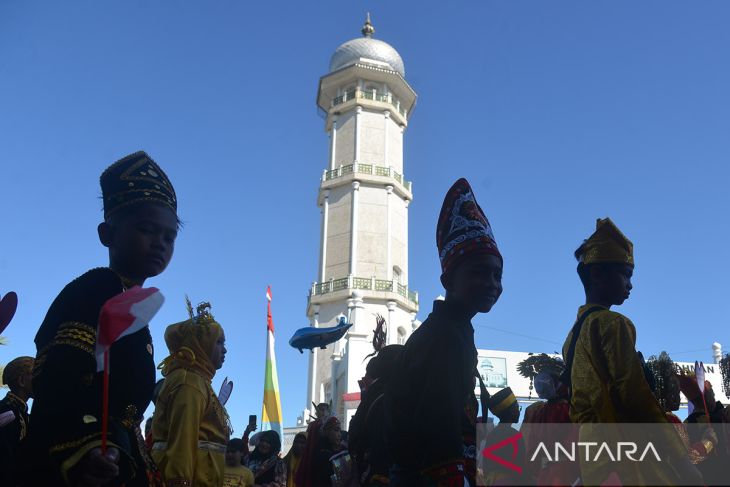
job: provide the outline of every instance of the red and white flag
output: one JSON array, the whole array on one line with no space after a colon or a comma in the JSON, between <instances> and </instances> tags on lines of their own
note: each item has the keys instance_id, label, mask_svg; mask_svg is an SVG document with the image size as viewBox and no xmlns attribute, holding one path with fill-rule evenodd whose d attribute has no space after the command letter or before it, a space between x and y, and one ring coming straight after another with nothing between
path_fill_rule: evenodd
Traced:
<instances>
[{"instance_id":1,"label":"red and white flag","mask_svg":"<svg viewBox=\"0 0 730 487\"><path fill-rule=\"evenodd\" d=\"M123 337L136 332L148 325L151 320L161 307L164 302L164 297L157 288L143 288L135 286L130 289L108 300L102 307L98 323L96 349L97 371L104 371L104 352L109 350L113 343Z\"/></svg>"},{"instance_id":2,"label":"red and white flag","mask_svg":"<svg viewBox=\"0 0 730 487\"><path fill-rule=\"evenodd\" d=\"M273 335L274 331L274 325L271 310L272 293L270 287L271 286L267 286L266 297L268 302L267 305L267 328Z\"/></svg>"},{"instance_id":3,"label":"red and white flag","mask_svg":"<svg viewBox=\"0 0 730 487\"><path fill-rule=\"evenodd\" d=\"M95 350L97 365L97 371L103 371L102 410L102 430L101 445L102 453L106 453L109 415L109 358L111 345L121 338L144 328L159 310L164 302L164 298L157 288L143 288L135 286L130 289L111 298L102 306L97 329L97 338Z\"/></svg>"}]
</instances>

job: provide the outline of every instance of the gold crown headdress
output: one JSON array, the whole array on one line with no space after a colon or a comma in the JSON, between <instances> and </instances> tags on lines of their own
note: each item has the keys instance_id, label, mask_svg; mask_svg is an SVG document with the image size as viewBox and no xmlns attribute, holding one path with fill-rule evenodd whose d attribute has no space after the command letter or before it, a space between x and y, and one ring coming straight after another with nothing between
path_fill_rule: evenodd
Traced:
<instances>
[{"instance_id":1,"label":"gold crown headdress","mask_svg":"<svg viewBox=\"0 0 730 487\"><path fill-rule=\"evenodd\" d=\"M208 302L202 302L197 305L195 313L193 312L193 308L190 300L188 296L185 296L186 302L186 306L188 311L189 317L192 322L196 324L202 324L211 323L215 321L213 316L210 312L212 305Z\"/></svg>"}]
</instances>

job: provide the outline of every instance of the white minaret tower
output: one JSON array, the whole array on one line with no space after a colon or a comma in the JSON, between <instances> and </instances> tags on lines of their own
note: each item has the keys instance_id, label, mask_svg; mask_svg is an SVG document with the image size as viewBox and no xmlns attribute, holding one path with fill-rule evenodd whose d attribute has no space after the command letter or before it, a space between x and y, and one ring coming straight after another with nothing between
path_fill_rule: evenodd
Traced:
<instances>
[{"instance_id":1,"label":"white minaret tower","mask_svg":"<svg viewBox=\"0 0 730 487\"><path fill-rule=\"evenodd\" d=\"M321 210L321 240L318 281L312 284L306 313L313 327L333 327L342 314L354 325L340 341L324 349L315 350L310 357L308 390L304 421L308 419L313 403L332 401L333 411L347 425L359 402L358 380L365 374L365 357L373 351L372 340L376 313L387 320L387 344L404 343L417 324L418 295L408 287L408 206L412 199L411 184L404 178L403 159L403 134L416 101L416 94L406 81L403 62L397 51L387 43L373 38L374 30L368 15L360 37L342 44L332 56L328 73L320 79L316 103L326 118L325 128L330 140L328 164L322 174L317 203Z\"/></svg>"}]
</instances>

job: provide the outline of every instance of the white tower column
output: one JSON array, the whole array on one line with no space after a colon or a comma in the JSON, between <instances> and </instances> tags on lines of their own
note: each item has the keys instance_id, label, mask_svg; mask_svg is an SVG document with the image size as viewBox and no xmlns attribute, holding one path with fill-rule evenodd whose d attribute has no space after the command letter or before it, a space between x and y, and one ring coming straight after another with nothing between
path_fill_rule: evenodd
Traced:
<instances>
[{"instance_id":1,"label":"white tower column","mask_svg":"<svg viewBox=\"0 0 730 487\"><path fill-rule=\"evenodd\" d=\"M331 139L330 150L330 170L334 170L336 165L336 150L337 128L337 120L338 120L337 116L332 116L332 128L330 134Z\"/></svg>"},{"instance_id":2,"label":"white tower column","mask_svg":"<svg viewBox=\"0 0 730 487\"><path fill-rule=\"evenodd\" d=\"M307 391L307 405L305 409L305 416L303 419L306 424L308 418L306 413L311 405L311 403L317 400L316 391L316 384L315 380L317 372L317 350L315 347L310 354L309 361L309 377ZM320 305L313 305L314 312L313 319L311 324L314 328L318 327L319 313Z\"/></svg>"},{"instance_id":3,"label":"white tower column","mask_svg":"<svg viewBox=\"0 0 730 487\"><path fill-rule=\"evenodd\" d=\"M352 186L351 222L350 243L350 261L349 272L350 276L355 276L357 269L357 251L358 229L358 212L360 181L353 181Z\"/></svg>"},{"instance_id":4,"label":"white tower column","mask_svg":"<svg viewBox=\"0 0 730 487\"><path fill-rule=\"evenodd\" d=\"M394 187L391 185L386 185L386 190L386 264L387 280L393 280L393 270L391 253L392 251L392 242L391 219L391 205L392 195Z\"/></svg>"},{"instance_id":5,"label":"white tower column","mask_svg":"<svg viewBox=\"0 0 730 487\"><path fill-rule=\"evenodd\" d=\"M390 167L389 160L389 134L390 116L391 114L389 110L384 111L384 146L383 165L386 167Z\"/></svg>"},{"instance_id":6,"label":"white tower column","mask_svg":"<svg viewBox=\"0 0 730 487\"><path fill-rule=\"evenodd\" d=\"M330 190L328 189L323 192L324 196L322 207L322 222L321 226L322 232L321 237L319 282L322 283L326 280L326 265L327 243L329 212L329 202Z\"/></svg>"},{"instance_id":7,"label":"white tower column","mask_svg":"<svg viewBox=\"0 0 730 487\"><path fill-rule=\"evenodd\" d=\"M354 159L355 163L360 162L360 154L361 142L360 144L361 136L361 123L362 107L358 106L356 109L355 120L355 126L354 155Z\"/></svg>"}]
</instances>

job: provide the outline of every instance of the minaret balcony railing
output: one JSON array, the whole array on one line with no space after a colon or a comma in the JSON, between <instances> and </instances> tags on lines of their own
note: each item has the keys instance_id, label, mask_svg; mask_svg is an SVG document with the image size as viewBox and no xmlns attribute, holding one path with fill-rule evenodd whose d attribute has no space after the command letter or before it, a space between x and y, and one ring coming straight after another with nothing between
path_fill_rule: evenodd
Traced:
<instances>
[{"instance_id":1,"label":"minaret balcony railing","mask_svg":"<svg viewBox=\"0 0 730 487\"><path fill-rule=\"evenodd\" d=\"M324 181L329 181L346 175L355 173L373 175L387 177L391 177L404 186L409 191L411 191L412 183L411 181L405 181L403 175L389 167L379 166L368 164L357 163L357 164L344 165L334 169L325 171L324 177Z\"/></svg>"},{"instance_id":2,"label":"minaret balcony railing","mask_svg":"<svg viewBox=\"0 0 730 487\"><path fill-rule=\"evenodd\" d=\"M393 97L391 93L377 93L375 90L371 91L364 91L357 89L355 90L348 91L339 96L335 97L332 101L332 107L333 107L354 99L362 99L387 103L394 107L403 117L406 117L406 110L401 106L400 102L397 98Z\"/></svg>"},{"instance_id":3,"label":"minaret balcony railing","mask_svg":"<svg viewBox=\"0 0 730 487\"><path fill-rule=\"evenodd\" d=\"M394 280L387 280L372 278L366 278L351 276L342 278L334 279L320 283L313 283L311 290L310 295L321 295L333 292L352 289L385 292L394 292L413 303L418 304L418 292L409 290L407 286L400 283Z\"/></svg>"}]
</instances>

